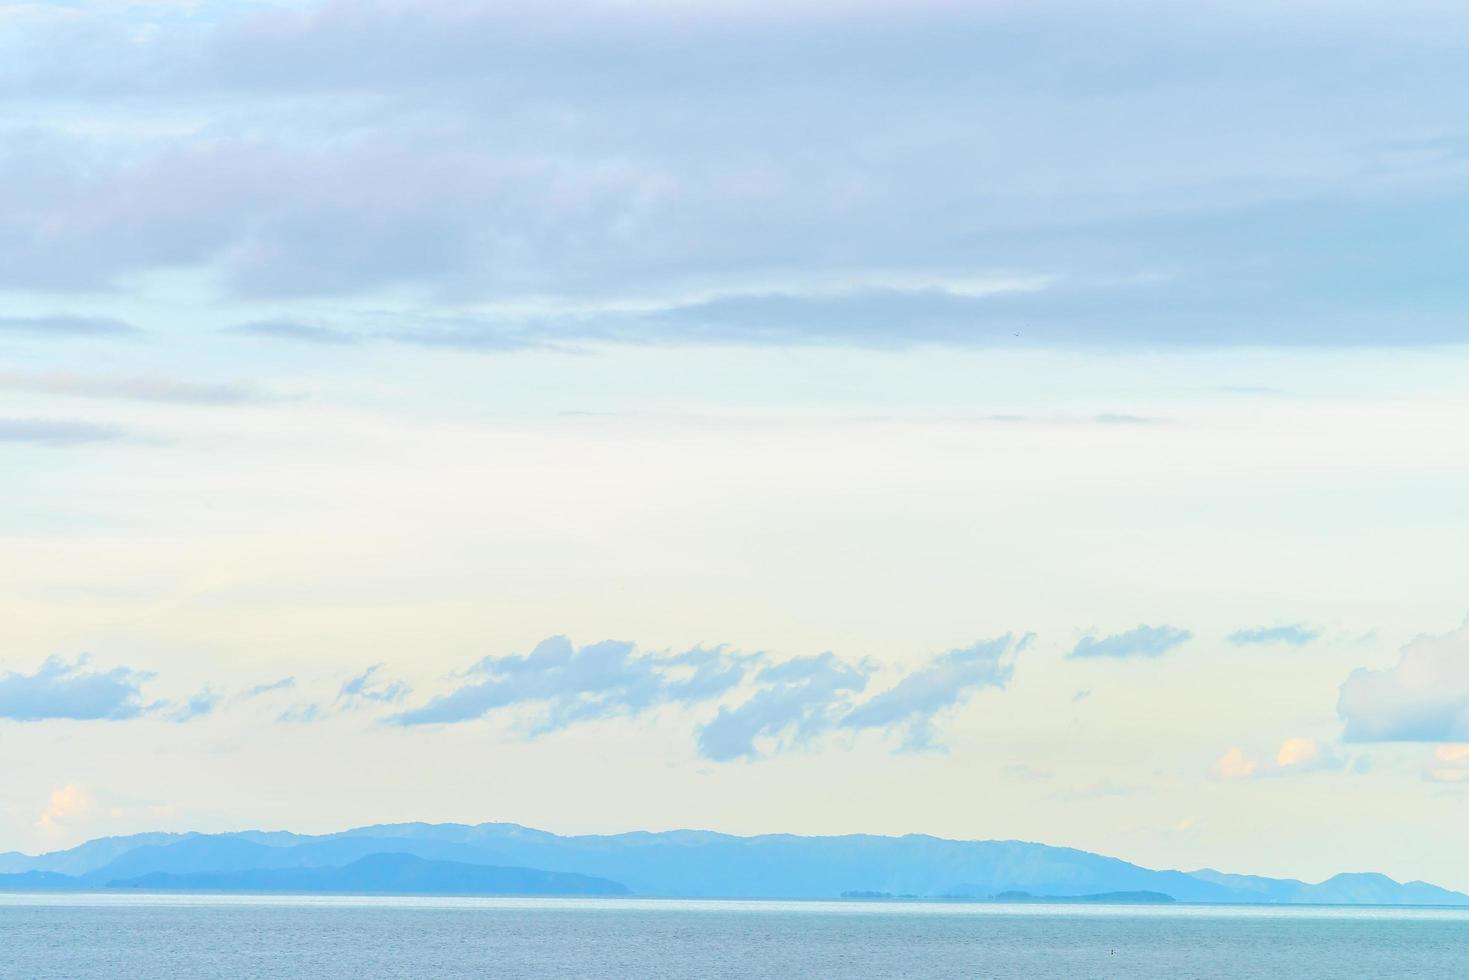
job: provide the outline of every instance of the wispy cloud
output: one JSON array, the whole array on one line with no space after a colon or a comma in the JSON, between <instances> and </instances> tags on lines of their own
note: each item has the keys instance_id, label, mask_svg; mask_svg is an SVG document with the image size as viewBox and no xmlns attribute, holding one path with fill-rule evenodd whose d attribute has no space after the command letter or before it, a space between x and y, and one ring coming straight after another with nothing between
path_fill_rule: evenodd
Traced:
<instances>
[{"instance_id":1,"label":"wispy cloud","mask_svg":"<svg viewBox=\"0 0 1469 980\"><path fill-rule=\"evenodd\" d=\"M268 396L248 386L237 383L200 383L160 377L110 377L88 376L62 372L39 374L0 370L0 388L49 395L128 400L149 402L207 405L231 405L268 400Z\"/></svg>"},{"instance_id":2,"label":"wispy cloud","mask_svg":"<svg viewBox=\"0 0 1469 980\"><path fill-rule=\"evenodd\" d=\"M306 703L304 704L292 705L283 710L278 716L277 721L290 724L315 722L327 717L327 713L318 703Z\"/></svg>"},{"instance_id":3,"label":"wispy cloud","mask_svg":"<svg viewBox=\"0 0 1469 980\"><path fill-rule=\"evenodd\" d=\"M360 702L374 702L382 704L396 703L404 699L411 691L402 681L384 681L377 675L384 665L377 664L367 668L364 672L349 679L342 684L337 695L338 702L349 704Z\"/></svg>"},{"instance_id":4,"label":"wispy cloud","mask_svg":"<svg viewBox=\"0 0 1469 980\"><path fill-rule=\"evenodd\" d=\"M27 443L41 446L57 448L116 441L124 439L124 433L115 427L80 421L30 418L10 419L0 418L0 442Z\"/></svg>"},{"instance_id":5,"label":"wispy cloud","mask_svg":"<svg viewBox=\"0 0 1469 980\"><path fill-rule=\"evenodd\" d=\"M42 316L0 316L0 333L12 333L59 337L88 337L125 336L140 333L137 328L126 322L115 318L82 316L65 314L55 314Z\"/></svg>"},{"instance_id":6,"label":"wispy cloud","mask_svg":"<svg viewBox=\"0 0 1469 980\"><path fill-rule=\"evenodd\" d=\"M1307 645L1320 637L1321 630L1302 624L1252 628L1238 630L1228 637L1229 642L1236 646L1245 646L1267 644L1283 644L1297 647Z\"/></svg>"},{"instance_id":7,"label":"wispy cloud","mask_svg":"<svg viewBox=\"0 0 1469 980\"><path fill-rule=\"evenodd\" d=\"M170 721L185 722L212 715L222 700L219 695L209 690L204 690L182 702L171 706L166 710L165 715Z\"/></svg>"},{"instance_id":8,"label":"wispy cloud","mask_svg":"<svg viewBox=\"0 0 1469 980\"><path fill-rule=\"evenodd\" d=\"M930 748L937 744L932 722L937 713L962 703L974 692L985 687L1005 687L1012 675L1014 658L1033 641L1033 633L1017 639L1008 635L940 655L905 677L894 687L878 694L854 708L841 721L841 727L850 729L881 728L887 730L904 729L904 746L913 749Z\"/></svg>"},{"instance_id":9,"label":"wispy cloud","mask_svg":"<svg viewBox=\"0 0 1469 980\"><path fill-rule=\"evenodd\" d=\"M702 756L717 762L754 758L809 744L821 734L879 730L896 735L902 749L936 749L935 718L961 705L983 688L1004 688L1012 674L1014 657L1031 643L1031 636L1005 636L942 654L903 674L893 686L863 701L859 699L879 667L874 661L849 662L830 652L774 662L764 655L736 653L723 647L691 649L682 653L639 653L631 643L608 641L578 648L564 637L549 638L525 656L486 657L463 675L469 683L390 719L400 725L445 724L473 720L516 707L533 712L521 731L530 738L599 718L635 717L664 704L692 708L719 700L717 713L695 729L696 747ZM306 720L298 713L285 720Z\"/></svg>"},{"instance_id":10,"label":"wispy cloud","mask_svg":"<svg viewBox=\"0 0 1469 980\"><path fill-rule=\"evenodd\" d=\"M756 678L761 689L734 707L721 707L716 717L698 730L699 753L716 762L761 755L757 739L785 740L778 748L802 744L837 725L850 694L864 690L875 664L847 664L828 652L814 656L797 658L761 669Z\"/></svg>"},{"instance_id":11,"label":"wispy cloud","mask_svg":"<svg viewBox=\"0 0 1469 980\"><path fill-rule=\"evenodd\" d=\"M155 674L122 666L106 670L90 669L90 657L83 655L69 662L59 657L48 658L35 673L29 675L13 672L0 676L0 717L18 721L38 721L50 719L96 720L117 720L137 717L158 707L143 700L141 689Z\"/></svg>"},{"instance_id":12,"label":"wispy cloud","mask_svg":"<svg viewBox=\"0 0 1469 980\"><path fill-rule=\"evenodd\" d=\"M243 323L229 329L229 333L279 340L321 345L347 345L359 343L360 338L353 334L327 327L291 320L262 320Z\"/></svg>"},{"instance_id":13,"label":"wispy cloud","mask_svg":"<svg viewBox=\"0 0 1469 980\"><path fill-rule=\"evenodd\" d=\"M258 684L243 691L236 695L236 700L250 700L271 693L286 691L295 687L296 679L292 676L287 676L272 682Z\"/></svg>"},{"instance_id":14,"label":"wispy cloud","mask_svg":"<svg viewBox=\"0 0 1469 980\"><path fill-rule=\"evenodd\" d=\"M471 667L466 675L471 682L418 708L401 713L395 720L404 725L458 722L482 717L493 711L517 705L534 705L542 712L536 731L552 731L580 721L621 715L634 716L663 703L696 703L716 698L740 682L753 657L718 649L695 648L678 654L639 654L632 643L607 641L577 648L566 637L556 636L541 642L528 655L488 656Z\"/></svg>"},{"instance_id":15,"label":"wispy cloud","mask_svg":"<svg viewBox=\"0 0 1469 980\"><path fill-rule=\"evenodd\" d=\"M1074 658L1149 658L1161 656L1191 639L1193 634L1187 630L1170 626L1156 626L1140 625L1134 629L1121 633L1098 637L1089 635L1081 639L1069 655Z\"/></svg>"}]
</instances>

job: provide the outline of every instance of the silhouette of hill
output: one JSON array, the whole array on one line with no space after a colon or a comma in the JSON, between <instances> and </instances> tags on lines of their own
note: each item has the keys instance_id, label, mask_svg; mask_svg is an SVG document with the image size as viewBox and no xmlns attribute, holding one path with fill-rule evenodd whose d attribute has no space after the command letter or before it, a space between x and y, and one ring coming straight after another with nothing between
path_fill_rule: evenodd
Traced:
<instances>
[{"instance_id":1,"label":"silhouette of hill","mask_svg":"<svg viewBox=\"0 0 1469 980\"><path fill-rule=\"evenodd\" d=\"M612 835L563 836L503 822L473 825L408 823L370 826L319 836L257 831L220 834L141 835L100 839L68 850L36 856L1 854L0 890L99 889L121 881L130 887L239 889L244 881L277 882L281 888L352 890L352 877L332 877L366 859L386 856L462 867L508 869L579 876L617 884L632 894L649 896L745 898L836 898L844 894L989 897L1008 892L1071 899L1119 893L1155 893L1181 902L1469 905L1469 896L1422 882L1400 883L1379 874L1341 874L1320 883L1203 871L1156 870L1080 850L1019 841L957 841L923 835L807 837L783 834L743 837L703 831L637 832ZM461 889L468 885L428 877L439 887ZM354 874L377 867L370 862Z\"/></svg>"}]
</instances>

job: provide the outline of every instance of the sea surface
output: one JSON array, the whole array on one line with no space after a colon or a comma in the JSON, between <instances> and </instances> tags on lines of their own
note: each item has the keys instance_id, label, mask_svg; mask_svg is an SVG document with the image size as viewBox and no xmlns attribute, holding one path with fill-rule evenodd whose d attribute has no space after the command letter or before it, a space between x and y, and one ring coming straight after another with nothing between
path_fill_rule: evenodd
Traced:
<instances>
[{"instance_id":1,"label":"sea surface","mask_svg":"<svg viewBox=\"0 0 1469 980\"><path fill-rule=\"evenodd\" d=\"M447 978L677 978L821 978L825 980L908 978L1168 978L1469 978L1469 910L1291 907L1015 905L857 902L720 902L716 901L153 895L0 895L0 977L67 980L265 978L340 980Z\"/></svg>"}]
</instances>

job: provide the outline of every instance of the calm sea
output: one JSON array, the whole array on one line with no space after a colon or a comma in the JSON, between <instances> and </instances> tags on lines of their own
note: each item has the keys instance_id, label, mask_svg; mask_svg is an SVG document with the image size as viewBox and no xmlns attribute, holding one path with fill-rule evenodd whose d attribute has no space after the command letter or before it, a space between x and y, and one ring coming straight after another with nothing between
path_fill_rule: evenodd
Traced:
<instances>
[{"instance_id":1,"label":"calm sea","mask_svg":"<svg viewBox=\"0 0 1469 980\"><path fill-rule=\"evenodd\" d=\"M372 978L804 978L880 980L887 978L1335 978L1469 978L1469 911L1419 909L946 905L869 903L345 898L214 896L36 896L0 894L0 977L98 980L118 978L361 980Z\"/></svg>"}]
</instances>

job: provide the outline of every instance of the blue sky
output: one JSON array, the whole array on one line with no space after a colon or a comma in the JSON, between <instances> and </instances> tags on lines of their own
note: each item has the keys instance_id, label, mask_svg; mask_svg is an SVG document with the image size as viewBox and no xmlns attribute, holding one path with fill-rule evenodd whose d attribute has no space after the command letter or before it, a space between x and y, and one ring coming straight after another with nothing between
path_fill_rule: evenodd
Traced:
<instances>
[{"instance_id":1,"label":"blue sky","mask_svg":"<svg viewBox=\"0 0 1469 980\"><path fill-rule=\"evenodd\" d=\"M0 3L0 617L1 848L42 849L136 829L331 828L381 819L514 820L570 832L694 826L738 832L922 832L1072 844L1151 864L1323 877L1343 863L1469 888L1469 862L1455 850L1469 786L1469 598L1460 569L1469 540L1466 360L1469 18L1457 4L909 2L210 3Z\"/></svg>"}]
</instances>

